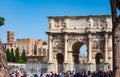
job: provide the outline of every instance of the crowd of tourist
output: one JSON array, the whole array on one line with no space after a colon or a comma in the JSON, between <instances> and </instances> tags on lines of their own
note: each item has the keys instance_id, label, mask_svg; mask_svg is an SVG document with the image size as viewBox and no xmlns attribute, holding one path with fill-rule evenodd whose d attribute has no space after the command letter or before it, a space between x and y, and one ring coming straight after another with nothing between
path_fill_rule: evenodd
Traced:
<instances>
[{"instance_id":1,"label":"crowd of tourist","mask_svg":"<svg viewBox=\"0 0 120 77\"><path fill-rule=\"evenodd\" d=\"M91 73L90 71L86 72L80 72L74 73L74 72L60 73L61 74L52 73L51 75L47 74L46 77L112 77L112 71L105 71L107 72L99 71L95 71Z\"/></svg>"},{"instance_id":2,"label":"crowd of tourist","mask_svg":"<svg viewBox=\"0 0 120 77\"><path fill-rule=\"evenodd\" d=\"M58 74L53 72L49 73L41 73L39 74L35 73L31 74L27 74L13 73L12 72L11 77L114 77L112 75L112 71L108 71L104 72L103 71L99 71L89 72L91 71L85 72L76 72L76 74L73 70L72 72L70 71L65 73L60 73Z\"/></svg>"}]
</instances>

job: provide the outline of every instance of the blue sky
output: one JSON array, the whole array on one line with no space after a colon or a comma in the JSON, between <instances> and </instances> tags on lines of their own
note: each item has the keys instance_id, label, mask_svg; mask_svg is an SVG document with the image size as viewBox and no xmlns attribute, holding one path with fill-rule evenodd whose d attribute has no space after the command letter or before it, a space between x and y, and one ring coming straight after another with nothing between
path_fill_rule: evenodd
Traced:
<instances>
[{"instance_id":1,"label":"blue sky","mask_svg":"<svg viewBox=\"0 0 120 77\"><path fill-rule=\"evenodd\" d=\"M98 15L111 14L110 7L110 5L109 0L0 0L0 16L3 16L5 19L5 25L0 28L0 37L3 42L6 42L6 37L7 33L5 33L9 30L13 30L15 33L15 39L18 38L25 38L42 39L47 40L48 38L46 32L48 28L48 21L47 17L50 16L70 16L87 15Z\"/></svg>"}]
</instances>

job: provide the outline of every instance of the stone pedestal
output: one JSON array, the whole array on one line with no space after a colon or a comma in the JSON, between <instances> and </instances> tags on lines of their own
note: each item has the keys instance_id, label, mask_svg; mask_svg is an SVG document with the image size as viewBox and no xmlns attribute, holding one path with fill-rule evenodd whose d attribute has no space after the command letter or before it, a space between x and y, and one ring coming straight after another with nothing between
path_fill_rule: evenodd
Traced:
<instances>
[{"instance_id":1,"label":"stone pedestal","mask_svg":"<svg viewBox=\"0 0 120 77\"><path fill-rule=\"evenodd\" d=\"M69 69L69 64L68 63L64 63L64 65L63 72L67 72L70 68Z\"/></svg>"},{"instance_id":2,"label":"stone pedestal","mask_svg":"<svg viewBox=\"0 0 120 77\"><path fill-rule=\"evenodd\" d=\"M93 63L88 63L88 71L92 71L91 72L95 71L95 67Z\"/></svg>"},{"instance_id":3,"label":"stone pedestal","mask_svg":"<svg viewBox=\"0 0 120 77\"><path fill-rule=\"evenodd\" d=\"M47 73L50 73L54 71L53 63L48 63L48 69Z\"/></svg>"}]
</instances>

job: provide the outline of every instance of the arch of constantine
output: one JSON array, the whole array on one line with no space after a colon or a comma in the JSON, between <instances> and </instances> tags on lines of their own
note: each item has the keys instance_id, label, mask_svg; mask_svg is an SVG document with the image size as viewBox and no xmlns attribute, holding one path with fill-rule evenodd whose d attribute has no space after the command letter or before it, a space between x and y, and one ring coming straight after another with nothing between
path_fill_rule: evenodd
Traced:
<instances>
[{"instance_id":1,"label":"arch of constantine","mask_svg":"<svg viewBox=\"0 0 120 77\"><path fill-rule=\"evenodd\" d=\"M60 72L65 71L65 72L70 70L71 71L80 67L82 66L77 66L78 64L80 65L81 63L79 60L79 50L80 48L84 43L87 47L87 65L89 65L89 70L94 71L97 69L97 64L101 64L99 63L103 62L103 64L109 64L111 71L112 69L112 25L111 16L107 15L95 15L91 16L52 16L48 17L49 21L49 27L47 32L48 36L48 40L49 58L49 62L50 66L49 67L49 71L51 71Z\"/></svg>"}]
</instances>

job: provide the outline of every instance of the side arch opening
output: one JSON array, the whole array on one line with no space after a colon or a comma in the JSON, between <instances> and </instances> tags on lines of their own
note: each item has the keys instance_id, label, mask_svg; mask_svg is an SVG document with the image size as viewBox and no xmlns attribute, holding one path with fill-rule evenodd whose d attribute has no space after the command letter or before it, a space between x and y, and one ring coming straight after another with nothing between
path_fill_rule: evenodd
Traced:
<instances>
[{"instance_id":1,"label":"side arch opening","mask_svg":"<svg viewBox=\"0 0 120 77\"><path fill-rule=\"evenodd\" d=\"M58 69L58 73L62 72L63 71L63 67L64 57L62 53L59 53L55 56L57 57Z\"/></svg>"}]
</instances>

